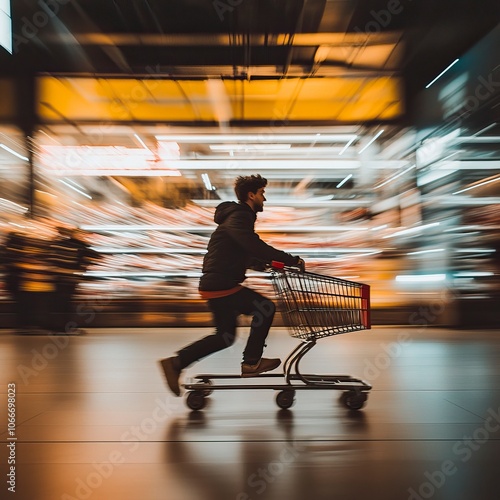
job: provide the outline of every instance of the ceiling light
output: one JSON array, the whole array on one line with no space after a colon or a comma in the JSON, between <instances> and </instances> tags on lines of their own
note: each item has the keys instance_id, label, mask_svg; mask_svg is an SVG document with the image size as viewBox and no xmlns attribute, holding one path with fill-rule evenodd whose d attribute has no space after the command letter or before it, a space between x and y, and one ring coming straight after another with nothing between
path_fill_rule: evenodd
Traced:
<instances>
[{"instance_id":1,"label":"ceiling light","mask_svg":"<svg viewBox=\"0 0 500 500\"><path fill-rule=\"evenodd\" d=\"M434 83L443 75L453 66L460 60L458 59L457 59L454 61L444 70L425 87L426 89L428 88Z\"/></svg>"},{"instance_id":2,"label":"ceiling light","mask_svg":"<svg viewBox=\"0 0 500 500\"><path fill-rule=\"evenodd\" d=\"M207 173L203 173L201 176L207 190L211 191L215 190L214 186L212 185L208 174Z\"/></svg>"},{"instance_id":3,"label":"ceiling light","mask_svg":"<svg viewBox=\"0 0 500 500\"><path fill-rule=\"evenodd\" d=\"M246 158L236 160L227 158L224 160L214 160L210 159L202 160L176 160L168 161L168 166L173 169L184 170L215 170L220 171L228 169L247 170L253 171L266 170L276 171L285 170L289 171L294 170L331 170L346 169L351 170L360 168L361 162L354 160L344 160L332 161L329 159L314 159L314 161L303 159L250 159Z\"/></svg>"},{"instance_id":4,"label":"ceiling light","mask_svg":"<svg viewBox=\"0 0 500 500\"><path fill-rule=\"evenodd\" d=\"M360 150L358 154L360 154L364 151L380 136L384 131L382 128L376 135Z\"/></svg>"},{"instance_id":5,"label":"ceiling light","mask_svg":"<svg viewBox=\"0 0 500 500\"><path fill-rule=\"evenodd\" d=\"M227 145L223 144L211 145L208 147L213 151L241 151L264 150L287 150L291 148L291 144L250 144L239 144Z\"/></svg>"},{"instance_id":6,"label":"ceiling light","mask_svg":"<svg viewBox=\"0 0 500 500\"><path fill-rule=\"evenodd\" d=\"M443 281L447 278L445 274L426 274L424 275L400 275L396 276L396 281L403 282L430 282Z\"/></svg>"},{"instance_id":7,"label":"ceiling light","mask_svg":"<svg viewBox=\"0 0 500 500\"><path fill-rule=\"evenodd\" d=\"M171 141L189 143L218 143L229 142L240 143L245 142L256 143L264 143L269 142L276 143L280 141L287 142L298 143L319 142L323 143L344 142L349 142L356 135L350 134L316 134L283 134L263 133L261 134L200 134L174 135L159 135L155 138L160 141Z\"/></svg>"}]
</instances>

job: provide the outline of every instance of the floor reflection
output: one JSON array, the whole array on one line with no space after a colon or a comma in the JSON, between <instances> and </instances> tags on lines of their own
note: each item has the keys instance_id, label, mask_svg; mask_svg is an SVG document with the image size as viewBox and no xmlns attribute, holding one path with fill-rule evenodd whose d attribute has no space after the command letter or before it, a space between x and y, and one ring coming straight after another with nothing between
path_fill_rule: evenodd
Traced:
<instances>
[{"instance_id":1,"label":"floor reflection","mask_svg":"<svg viewBox=\"0 0 500 500\"><path fill-rule=\"evenodd\" d=\"M165 464L170 475L175 468L174 476L180 484L176 485L186 492L186 498L212 500L233 499L237 500L266 499L302 500L311 497L311 486L316 491L324 490L325 496L314 496L314 498L331 498L331 480L339 473L331 474L334 467L343 471L350 463L355 466L356 457L364 452L367 443L363 441L334 440L329 442L306 440L295 435L295 420L293 410L280 410L275 413L274 420L270 418L265 427L242 426L236 421L228 431L232 440L206 441L206 435L211 433L212 417L205 412L191 412L184 418L179 418L171 422L165 434ZM347 437L355 430L365 432L368 428L368 420L364 412L347 412L342 422Z\"/></svg>"}]
</instances>

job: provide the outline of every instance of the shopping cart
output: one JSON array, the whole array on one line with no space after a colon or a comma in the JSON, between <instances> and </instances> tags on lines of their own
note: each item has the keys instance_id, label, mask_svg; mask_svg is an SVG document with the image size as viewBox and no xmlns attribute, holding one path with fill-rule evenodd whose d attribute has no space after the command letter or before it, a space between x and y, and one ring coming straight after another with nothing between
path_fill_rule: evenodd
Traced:
<instances>
[{"instance_id":1,"label":"shopping cart","mask_svg":"<svg viewBox=\"0 0 500 500\"><path fill-rule=\"evenodd\" d=\"M269 389L277 391L276 402L281 409L288 409L294 404L296 390L335 390L342 391L340 400L348 408L354 410L361 409L367 400L367 393L372 387L362 380L346 375L301 374L299 364L303 357L315 346L318 339L349 332L370 329L370 289L369 285L308 272L302 272L298 269L286 267L281 263L273 262L271 270L272 280L282 318L291 336L300 339L301 343L289 354L284 364L283 373L263 373L252 379L260 382L264 379L282 379L274 383L216 383L243 378L239 375L218 375L212 374L198 375L183 387L188 390L186 401L188 407L193 410L201 410L205 405L205 400L214 390Z\"/></svg>"}]
</instances>

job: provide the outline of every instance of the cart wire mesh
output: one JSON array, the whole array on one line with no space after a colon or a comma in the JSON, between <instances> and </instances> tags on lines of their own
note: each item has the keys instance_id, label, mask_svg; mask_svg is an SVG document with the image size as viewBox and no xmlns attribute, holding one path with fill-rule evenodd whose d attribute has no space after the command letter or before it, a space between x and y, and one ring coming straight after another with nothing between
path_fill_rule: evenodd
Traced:
<instances>
[{"instance_id":1,"label":"cart wire mesh","mask_svg":"<svg viewBox=\"0 0 500 500\"><path fill-rule=\"evenodd\" d=\"M291 336L305 340L312 340L329 336L371 328L370 317L370 289L369 285L308 272L300 272L292 268L286 268L280 269L272 268L272 280L282 318Z\"/></svg>"}]
</instances>

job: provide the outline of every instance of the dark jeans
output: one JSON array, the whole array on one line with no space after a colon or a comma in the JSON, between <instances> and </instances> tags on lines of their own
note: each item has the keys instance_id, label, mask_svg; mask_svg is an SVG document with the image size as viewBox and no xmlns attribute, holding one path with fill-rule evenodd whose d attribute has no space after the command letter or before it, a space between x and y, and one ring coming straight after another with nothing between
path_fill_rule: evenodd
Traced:
<instances>
[{"instance_id":1,"label":"dark jeans","mask_svg":"<svg viewBox=\"0 0 500 500\"><path fill-rule=\"evenodd\" d=\"M253 316L251 324L250 333L243 355L243 363L254 364L261 359L267 335L272 324L276 308L273 302L255 291L244 287L236 293L225 297L207 300L209 307L212 312L216 329L216 333L203 338L185 347L178 352L181 368L184 368L208 355L226 348L233 344L236 336L237 322L237 317L241 314Z\"/></svg>"}]
</instances>

